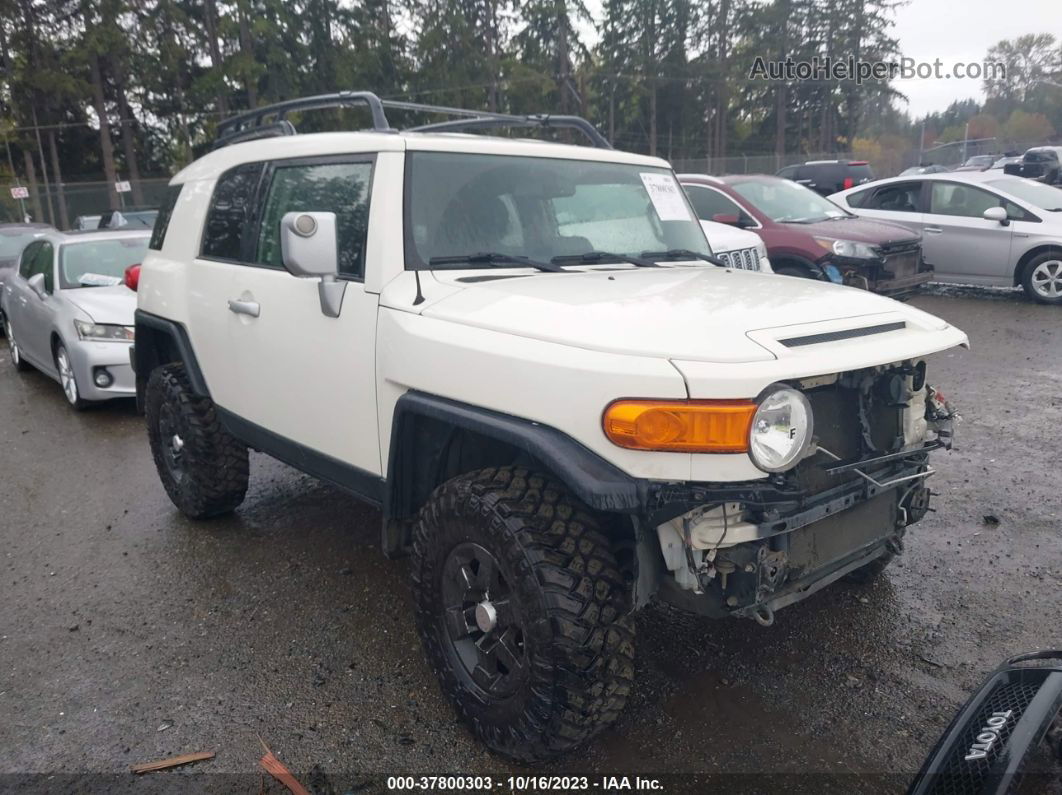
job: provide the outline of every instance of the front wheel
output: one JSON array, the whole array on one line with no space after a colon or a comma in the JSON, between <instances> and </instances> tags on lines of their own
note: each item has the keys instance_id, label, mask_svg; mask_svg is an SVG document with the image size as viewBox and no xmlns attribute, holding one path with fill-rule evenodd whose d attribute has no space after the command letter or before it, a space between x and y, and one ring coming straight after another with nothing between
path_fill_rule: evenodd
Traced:
<instances>
[{"instance_id":1,"label":"front wheel","mask_svg":"<svg viewBox=\"0 0 1062 795\"><path fill-rule=\"evenodd\" d=\"M534 762L557 756L583 743L613 721L625 705L633 678L633 624L625 609L624 583L609 543L592 516L561 485L549 477L520 468L505 467L466 474L439 486L422 510L414 527L412 568L417 626L429 661L459 715L489 748L516 760Z\"/></svg>"},{"instance_id":2,"label":"front wheel","mask_svg":"<svg viewBox=\"0 0 1062 795\"><path fill-rule=\"evenodd\" d=\"M181 512L193 519L201 519L230 513L243 502L248 485L249 461L247 448L223 428L211 399L194 394L182 364L170 364L153 370L146 386L145 413L151 450L161 480L170 499Z\"/></svg>"},{"instance_id":3,"label":"front wheel","mask_svg":"<svg viewBox=\"0 0 1062 795\"><path fill-rule=\"evenodd\" d=\"M1062 252L1047 252L1034 257L1026 266L1023 276L1022 284L1028 296L1038 302L1048 304L1062 304Z\"/></svg>"},{"instance_id":4,"label":"front wheel","mask_svg":"<svg viewBox=\"0 0 1062 795\"><path fill-rule=\"evenodd\" d=\"M54 354L56 366L62 388L67 401L74 410L81 411L87 407L88 402L81 397L73 365L68 352L64 344L60 342L56 346Z\"/></svg>"}]
</instances>

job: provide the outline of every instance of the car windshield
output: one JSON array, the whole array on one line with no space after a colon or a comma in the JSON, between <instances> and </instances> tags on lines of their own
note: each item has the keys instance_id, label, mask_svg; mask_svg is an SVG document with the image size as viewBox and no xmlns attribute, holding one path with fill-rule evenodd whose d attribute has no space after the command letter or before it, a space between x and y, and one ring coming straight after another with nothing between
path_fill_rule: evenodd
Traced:
<instances>
[{"instance_id":1,"label":"car windshield","mask_svg":"<svg viewBox=\"0 0 1062 795\"><path fill-rule=\"evenodd\" d=\"M972 156L964 164L968 166L984 166L991 165L994 160L994 156Z\"/></svg>"},{"instance_id":2,"label":"car windshield","mask_svg":"<svg viewBox=\"0 0 1062 795\"><path fill-rule=\"evenodd\" d=\"M986 184L1014 196L1042 209L1054 212L1062 212L1062 190L1031 179L1015 178L1006 178L987 182Z\"/></svg>"},{"instance_id":3,"label":"car windshield","mask_svg":"<svg viewBox=\"0 0 1062 795\"><path fill-rule=\"evenodd\" d=\"M60 262L60 284L63 289L117 285L122 282L126 268L132 265L141 263L147 251L149 237L141 236L102 240L90 240L68 243L62 247Z\"/></svg>"},{"instance_id":4,"label":"car windshield","mask_svg":"<svg viewBox=\"0 0 1062 795\"><path fill-rule=\"evenodd\" d=\"M796 183L779 179L749 179L729 183L735 190L758 210L775 222L810 223L839 218L845 218L849 215L834 203L805 187Z\"/></svg>"},{"instance_id":5,"label":"car windshield","mask_svg":"<svg viewBox=\"0 0 1062 795\"><path fill-rule=\"evenodd\" d=\"M20 230L0 230L0 260L8 260L16 258L21 252L22 248L35 238L42 234L42 230L30 230L22 229Z\"/></svg>"},{"instance_id":6,"label":"car windshield","mask_svg":"<svg viewBox=\"0 0 1062 795\"><path fill-rule=\"evenodd\" d=\"M677 180L669 169L591 161L474 154L415 152L409 156L406 217L407 234L412 239L406 249L408 268L531 267L508 258L522 257L540 263L596 252L635 257L645 251L684 249L710 255L706 239ZM496 256L470 263L462 257L488 253Z\"/></svg>"}]
</instances>

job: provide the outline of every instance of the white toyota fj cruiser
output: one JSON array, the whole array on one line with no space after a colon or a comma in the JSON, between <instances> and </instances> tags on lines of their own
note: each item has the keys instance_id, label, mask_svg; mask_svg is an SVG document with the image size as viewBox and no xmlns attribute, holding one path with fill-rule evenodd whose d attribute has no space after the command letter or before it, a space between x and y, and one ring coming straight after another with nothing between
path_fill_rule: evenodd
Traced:
<instances>
[{"instance_id":1,"label":"white toyota fj cruiser","mask_svg":"<svg viewBox=\"0 0 1062 795\"><path fill-rule=\"evenodd\" d=\"M217 148L174 176L140 278L133 361L155 462L167 493L182 512L197 519L231 512L245 499L249 448L261 450L381 506L384 552L411 553L417 624L430 662L458 712L491 749L530 762L566 751L610 723L624 706L633 680L633 612L655 598L710 616L741 616L769 624L776 611L845 576L865 579L901 550L904 531L928 510L929 451L949 446L951 411L926 380L926 356L968 342L961 331L922 311L860 290L725 267L714 256L667 162L612 150L592 125L573 117L514 117L385 102L368 93L343 93L271 106L222 123ZM368 108L371 131L297 135L286 114L342 105ZM466 130L514 126L563 127L586 134L593 147L467 134ZM459 117L400 132L389 127L387 108Z\"/></svg>"}]
</instances>

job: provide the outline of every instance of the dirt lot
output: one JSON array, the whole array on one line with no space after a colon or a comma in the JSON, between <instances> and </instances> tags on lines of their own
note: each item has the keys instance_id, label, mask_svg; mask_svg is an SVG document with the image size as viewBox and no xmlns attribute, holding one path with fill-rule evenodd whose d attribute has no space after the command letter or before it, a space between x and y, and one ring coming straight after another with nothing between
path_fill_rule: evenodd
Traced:
<instances>
[{"instance_id":1,"label":"dirt lot","mask_svg":"<svg viewBox=\"0 0 1062 795\"><path fill-rule=\"evenodd\" d=\"M943 290L913 302L967 330L973 349L938 355L929 373L964 414L955 451L935 455L936 510L911 532L904 558L873 587L838 585L782 612L769 629L748 621L715 623L655 607L639 615L638 683L631 703L620 723L579 754L535 772L513 766L483 750L455 720L424 662L412 625L405 561L386 561L378 551L379 515L338 491L261 455L252 457L252 491L236 516L202 525L186 521L171 507L154 472L141 417L121 402L76 415L66 406L57 385L37 373L16 374L4 353L0 374L0 772L0 788L259 792L260 737L307 783L322 791L380 791L387 775L459 773L495 776L578 773L600 792L604 775L659 776L665 792L702 791L714 784L728 791L900 792L964 697L1002 658L1021 651L1062 645L1059 451L1062 447L1062 312L1011 295ZM133 778L129 764L202 749L217 752L216 759L185 770Z\"/></svg>"}]
</instances>

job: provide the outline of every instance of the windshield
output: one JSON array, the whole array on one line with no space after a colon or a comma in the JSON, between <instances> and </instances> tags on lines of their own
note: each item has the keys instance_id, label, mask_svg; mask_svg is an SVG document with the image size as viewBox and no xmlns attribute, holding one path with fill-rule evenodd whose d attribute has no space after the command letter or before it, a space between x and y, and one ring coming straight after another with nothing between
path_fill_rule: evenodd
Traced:
<instances>
[{"instance_id":1,"label":"windshield","mask_svg":"<svg viewBox=\"0 0 1062 795\"><path fill-rule=\"evenodd\" d=\"M634 257L645 251L683 249L710 255L706 239L673 173L668 169L587 161L456 153L414 152L409 155L406 224L412 245L407 245L407 268L423 268L436 259L436 267L468 268L489 266L484 262L460 261L463 256L486 253L550 263L555 257L572 257L597 251ZM530 267L516 262L503 262L496 257L494 261L508 267ZM437 262L443 258L458 258L457 262Z\"/></svg>"},{"instance_id":2,"label":"windshield","mask_svg":"<svg viewBox=\"0 0 1062 795\"><path fill-rule=\"evenodd\" d=\"M987 155L985 156L974 156L969 158L964 164L968 166L985 166L990 165L994 162L995 156Z\"/></svg>"},{"instance_id":3,"label":"windshield","mask_svg":"<svg viewBox=\"0 0 1062 795\"><path fill-rule=\"evenodd\" d=\"M777 179L758 179L752 180L730 182L732 187L758 210L775 222L811 223L832 219L849 217L847 213L835 204L811 190L794 182Z\"/></svg>"},{"instance_id":4,"label":"windshield","mask_svg":"<svg viewBox=\"0 0 1062 795\"><path fill-rule=\"evenodd\" d=\"M25 245L37 237L43 234L42 230L19 230L17 231L0 231L0 260L12 260L18 257Z\"/></svg>"},{"instance_id":5,"label":"windshield","mask_svg":"<svg viewBox=\"0 0 1062 795\"><path fill-rule=\"evenodd\" d=\"M116 285L122 283L126 267L141 263L146 253L149 237L145 236L69 243L63 246L60 259L60 284L63 289Z\"/></svg>"},{"instance_id":6,"label":"windshield","mask_svg":"<svg viewBox=\"0 0 1062 795\"><path fill-rule=\"evenodd\" d=\"M1045 210L1058 212L1062 210L1062 190L1034 180L1018 178L1009 178L990 181L987 184Z\"/></svg>"}]
</instances>

